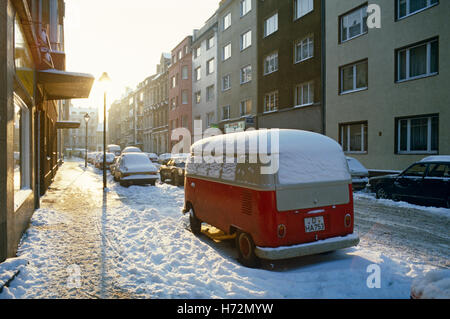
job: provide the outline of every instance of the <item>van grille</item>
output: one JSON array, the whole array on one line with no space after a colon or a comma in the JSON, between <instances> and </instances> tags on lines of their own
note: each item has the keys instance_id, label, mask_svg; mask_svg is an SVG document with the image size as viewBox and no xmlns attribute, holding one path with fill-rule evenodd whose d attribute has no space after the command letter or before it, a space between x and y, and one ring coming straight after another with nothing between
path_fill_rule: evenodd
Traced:
<instances>
[{"instance_id":1,"label":"van grille","mask_svg":"<svg viewBox=\"0 0 450 319\"><path fill-rule=\"evenodd\" d=\"M241 201L242 205L241 207L241 211L243 214L252 215L252 193L249 191L243 191L241 195Z\"/></svg>"}]
</instances>

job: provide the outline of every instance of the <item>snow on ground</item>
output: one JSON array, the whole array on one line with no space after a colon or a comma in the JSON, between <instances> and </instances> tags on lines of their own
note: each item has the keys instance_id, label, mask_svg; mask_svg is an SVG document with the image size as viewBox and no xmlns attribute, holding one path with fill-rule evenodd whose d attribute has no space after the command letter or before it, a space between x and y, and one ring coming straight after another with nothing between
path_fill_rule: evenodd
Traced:
<instances>
[{"instance_id":1,"label":"snow on ground","mask_svg":"<svg viewBox=\"0 0 450 319\"><path fill-rule=\"evenodd\" d=\"M447 216L450 216L450 209L442 207L423 206L409 203L402 201L397 201L386 199L377 199L374 193L364 192L354 192L354 200L363 199L367 199L371 201L383 204L387 206L393 207L404 208L410 208L415 209L429 213Z\"/></svg>"},{"instance_id":2,"label":"snow on ground","mask_svg":"<svg viewBox=\"0 0 450 319\"><path fill-rule=\"evenodd\" d=\"M108 177L108 191L104 197L101 187L102 180L101 171L90 168L85 172L80 163L66 162L58 174L65 177L56 180L52 187L61 191L54 194L50 192L42 199L53 204L37 211L33 216L30 228L23 237L19 250L19 258L26 260L20 273L0 294L0 298L64 298L68 297L197 298L409 298L412 280L419 274L437 268L426 264L413 264L397 257L395 253L386 254L386 249L373 249L365 245L332 253L274 262L264 262L261 269L249 269L238 264L236 251L229 242L215 242L205 236L196 237L188 229L188 217L181 214L184 197L183 188L159 183L154 187L131 186L125 189ZM73 264L79 264L81 279L81 288L61 288L68 282L70 274L67 270ZM96 226L74 239L86 241L86 246L70 247L72 227L76 227L75 234L92 225ZM378 265L381 274L380 288L369 288L374 283L373 276ZM65 203L61 203L62 193L69 193L69 197L64 197ZM77 254L88 254L79 259Z\"/></svg>"}]
</instances>

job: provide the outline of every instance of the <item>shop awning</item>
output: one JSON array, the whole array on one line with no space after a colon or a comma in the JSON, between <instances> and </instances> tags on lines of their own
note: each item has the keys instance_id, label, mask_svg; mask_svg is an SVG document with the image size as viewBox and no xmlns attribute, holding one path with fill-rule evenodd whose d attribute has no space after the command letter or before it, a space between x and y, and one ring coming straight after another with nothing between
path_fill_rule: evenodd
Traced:
<instances>
[{"instance_id":1,"label":"shop awning","mask_svg":"<svg viewBox=\"0 0 450 319\"><path fill-rule=\"evenodd\" d=\"M76 73L52 69L44 70L38 71L37 78L37 83L43 85L46 94L47 100L62 100L67 99L88 98L95 78L91 74Z\"/></svg>"},{"instance_id":2,"label":"shop awning","mask_svg":"<svg viewBox=\"0 0 450 319\"><path fill-rule=\"evenodd\" d=\"M56 126L57 129L77 129L79 128L81 124L80 122L72 121L57 121Z\"/></svg>"}]
</instances>

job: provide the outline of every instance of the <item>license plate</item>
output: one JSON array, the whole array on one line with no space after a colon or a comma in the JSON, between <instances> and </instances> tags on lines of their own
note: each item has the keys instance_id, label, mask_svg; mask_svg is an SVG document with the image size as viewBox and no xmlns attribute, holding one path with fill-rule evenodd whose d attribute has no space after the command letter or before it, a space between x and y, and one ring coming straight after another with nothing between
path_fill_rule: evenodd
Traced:
<instances>
[{"instance_id":1,"label":"license plate","mask_svg":"<svg viewBox=\"0 0 450 319\"><path fill-rule=\"evenodd\" d=\"M323 216L317 216L319 217L305 218L304 221L305 227L305 231L306 233L317 232L325 230L325 227L324 220Z\"/></svg>"}]
</instances>

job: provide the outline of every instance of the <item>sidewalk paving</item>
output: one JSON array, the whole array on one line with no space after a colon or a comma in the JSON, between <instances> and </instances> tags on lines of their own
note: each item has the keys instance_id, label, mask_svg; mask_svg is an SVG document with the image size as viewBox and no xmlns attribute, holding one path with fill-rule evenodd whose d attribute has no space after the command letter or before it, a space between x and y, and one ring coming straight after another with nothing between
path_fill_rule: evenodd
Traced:
<instances>
[{"instance_id":1,"label":"sidewalk paving","mask_svg":"<svg viewBox=\"0 0 450 319\"><path fill-rule=\"evenodd\" d=\"M131 298L136 297L117 287L116 279L117 275L110 263L115 261L106 258L107 251L111 249L102 233L103 223L103 215L107 213L107 192L102 198L102 184L90 168L85 170L83 162L68 160L60 169L53 184L41 201L41 208L35 212L30 227L24 235L18 253L22 259L28 259L29 265L24 276L19 276L11 282L10 287L16 290L14 296L24 298Z\"/></svg>"}]
</instances>

